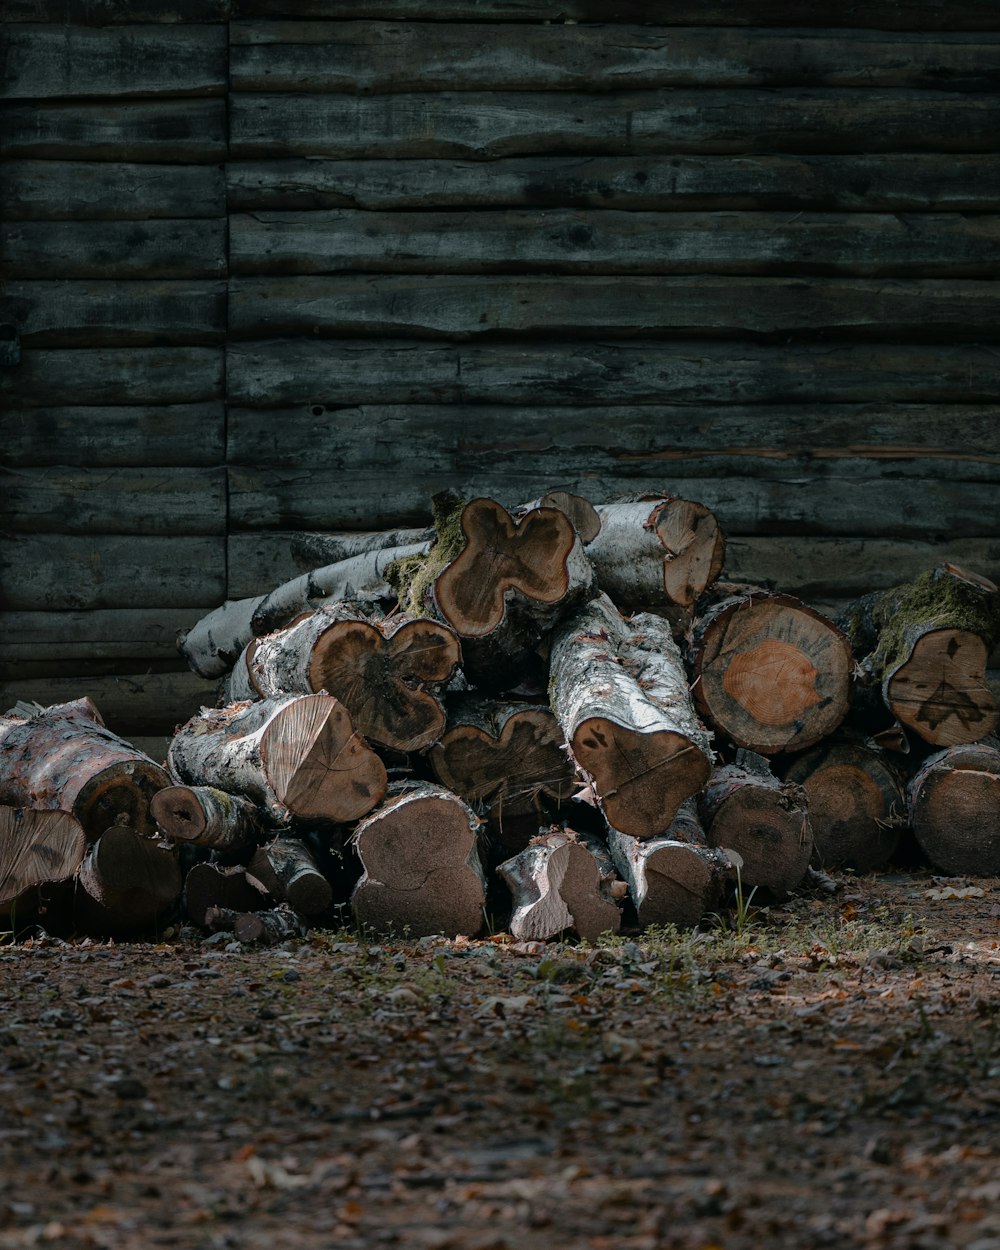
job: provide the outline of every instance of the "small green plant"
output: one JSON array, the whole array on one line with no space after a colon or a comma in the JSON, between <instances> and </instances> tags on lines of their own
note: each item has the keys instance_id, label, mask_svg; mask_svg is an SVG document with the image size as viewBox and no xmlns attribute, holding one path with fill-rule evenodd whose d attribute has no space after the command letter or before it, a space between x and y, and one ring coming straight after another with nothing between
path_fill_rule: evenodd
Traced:
<instances>
[{"instance_id":1,"label":"small green plant","mask_svg":"<svg viewBox=\"0 0 1000 1250\"><path fill-rule=\"evenodd\" d=\"M736 865L736 883L734 913L734 936L741 941L747 937L749 929L758 919L762 913L762 909L752 907L752 901L757 891L757 886L752 887L747 895L744 891L740 866Z\"/></svg>"}]
</instances>

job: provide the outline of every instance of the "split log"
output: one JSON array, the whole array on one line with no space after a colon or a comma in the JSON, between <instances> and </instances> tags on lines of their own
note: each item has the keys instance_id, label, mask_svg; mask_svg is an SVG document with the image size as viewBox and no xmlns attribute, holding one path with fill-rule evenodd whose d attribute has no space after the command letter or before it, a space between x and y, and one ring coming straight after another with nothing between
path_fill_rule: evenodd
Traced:
<instances>
[{"instance_id":1,"label":"split log","mask_svg":"<svg viewBox=\"0 0 1000 1250\"><path fill-rule=\"evenodd\" d=\"M465 671L472 683L493 689L510 686L538 661L538 648L543 636L558 619L594 593L594 573L577 532L566 514L552 507L533 508L517 520L497 501L481 497L465 503L446 492L433 499L436 538L427 553L397 562L388 573L404 609L416 615L430 615L448 624L462 640Z\"/></svg>"},{"instance_id":2,"label":"split log","mask_svg":"<svg viewBox=\"0 0 1000 1250\"><path fill-rule=\"evenodd\" d=\"M825 870L849 868L859 873L868 873L888 863L897 847L901 827L906 824L904 797L898 775L882 751L860 741L838 740L822 744L794 758L782 774L784 779L802 786L805 791L814 843L814 861Z\"/></svg>"},{"instance_id":3,"label":"split log","mask_svg":"<svg viewBox=\"0 0 1000 1250\"><path fill-rule=\"evenodd\" d=\"M210 862L193 865L187 874L184 883L185 912L192 923L202 928L210 928L208 915L215 907L244 912L257 912L268 902L268 892L261 880L251 876L244 866L225 866Z\"/></svg>"},{"instance_id":4,"label":"split log","mask_svg":"<svg viewBox=\"0 0 1000 1250\"><path fill-rule=\"evenodd\" d=\"M180 632L177 639L178 649L193 670L205 678L220 677L232 667L243 650L255 636L262 636L286 625L300 614L328 603L350 600L390 597L393 593L385 579L386 567L397 560L413 556L427 548L423 542L394 548L368 551L302 575L263 595L230 601L202 618L189 630Z\"/></svg>"},{"instance_id":5,"label":"split log","mask_svg":"<svg viewBox=\"0 0 1000 1250\"><path fill-rule=\"evenodd\" d=\"M734 866L724 850L710 847L697 816L696 804L693 799L682 804L670 826L663 835L643 841L608 826L608 847L616 867L626 882L641 925L661 924L687 928L695 926L704 915L722 903L726 888L735 875Z\"/></svg>"},{"instance_id":6,"label":"split log","mask_svg":"<svg viewBox=\"0 0 1000 1250\"><path fill-rule=\"evenodd\" d=\"M257 912L243 912L223 907L210 908L206 916L206 926L215 931L232 931L236 940L246 943L255 942L270 945L295 937L302 937L307 931L306 922L291 909L284 905L272 910Z\"/></svg>"},{"instance_id":7,"label":"split log","mask_svg":"<svg viewBox=\"0 0 1000 1250\"><path fill-rule=\"evenodd\" d=\"M665 620L646 613L626 622L605 594L600 596L557 629L552 640L550 690L552 706L579 770L592 781L595 796L609 824L638 838L648 838L666 831L682 802L698 791L711 774L710 735L698 719L691 702L680 654Z\"/></svg>"},{"instance_id":8,"label":"split log","mask_svg":"<svg viewBox=\"0 0 1000 1250\"><path fill-rule=\"evenodd\" d=\"M931 745L943 747L972 743L994 732L1000 719L1000 708L986 681L985 672L989 652L1000 638L1000 591L992 581L948 562L902 586L857 600L840 620L873 683L880 685L883 699L893 716Z\"/></svg>"},{"instance_id":9,"label":"split log","mask_svg":"<svg viewBox=\"0 0 1000 1250\"><path fill-rule=\"evenodd\" d=\"M352 840L365 871L352 893L351 904L359 924L377 934L419 936L441 933L447 936L474 935L483 927L486 883L477 848L479 820L466 803L446 789L427 782L391 784L386 802L358 825Z\"/></svg>"},{"instance_id":10,"label":"split log","mask_svg":"<svg viewBox=\"0 0 1000 1250\"><path fill-rule=\"evenodd\" d=\"M1000 749L994 740L988 743L957 745L935 753L926 760L907 786L907 801L911 824L918 843L934 867L949 874L1000 877Z\"/></svg>"},{"instance_id":11,"label":"split log","mask_svg":"<svg viewBox=\"0 0 1000 1250\"><path fill-rule=\"evenodd\" d=\"M498 872L511 891L514 904L508 930L517 940L547 940L571 929L582 939L594 942L602 933L619 931L621 921L620 909L602 887L602 876L597 859L587 845L570 831L555 831L540 836L526 849L499 866Z\"/></svg>"},{"instance_id":12,"label":"split log","mask_svg":"<svg viewBox=\"0 0 1000 1250\"><path fill-rule=\"evenodd\" d=\"M87 697L0 718L0 803L16 806L71 811L90 840L97 839L112 823L125 823L141 835L153 835L156 829L149 805L154 794L171 783L167 773L149 757L107 729L95 704Z\"/></svg>"},{"instance_id":13,"label":"split log","mask_svg":"<svg viewBox=\"0 0 1000 1250\"><path fill-rule=\"evenodd\" d=\"M153 796L150 806L152 815L161 834L171 841L226 851L239 849L255 842L260 835L261 817L257 806L245 798L208 786L179 786L169 786Z\"/></svg>"},{"instance_id":14,"label":"split log","mask_svg":"<svg viewBox=\"0 0 1000 1250\"><path fill-rule=\"evenodd\" d=\"M129 934L151 927L176 904L181 895L182 879L175 854L150 838L141 836L133 830L119 824L106 830L89 849L78 871L78 888L74 900L74 916L78 928L96 936Z\"/></svg>"},{"instance_id":15,"label":"split log","mask_svg":"<svg viewBox=\"0 0 1000 1250\"><path fill-rule=\"evenodd\" d=\"M171 744L167 762L173 780L179 784L211 786L244 796L263 806L271 818L284 825L294 818L335 822L351 821L365 815L382 799L388 781L383 763L356 731L346 707L326 693L304 696L288 696L220 709L204 709L178 730Z\"/></svg>"},{"instance_id":16,"label":"split log","mask_svg":"<svg viewBox=\"0 0 1000 1250\"><path fill-rule=\"evenodd\" d=\"M282 902L287 902L293 911L303 916L313 916L324 912L331 904L333 896L330 884L318 867L306 844L297 838L279 837L264 846L259 847L247 864L247 872L264 886L270 895Z\"/></svg>"},{"instance_id":17,"label":"split log","mask_svg":"<svg viewBox=\"0 0 1000 1250\"><path fill-rule=\"evenodd\" d=\"M633 501L625 501L597 506L601 527L598 536L588 544L587 553L593 563L601 589L620 606L630 605L645 608L679 607L690 610L697 598L719 578L725 558L725 537L713 512L701 503L671 496Z\"/></svg>"},{"instance_id":18,"label":"split log","mask_svg":"<svg viewBox=\"0 0 1000 1250\"><path fill-rule=\"evenodd\" d=\"M739 746L765 755L805 749L837 729L849 710L854 662L848 639L831 621L793 597L757 591L743 591L720 600L693 624L689 651L694 701L705 721Z\"/></svg>"},{"instance_id":19,"label":"split log","mask_svg":"<svg viewBox=\"0 0 1000 1250\"><path fill-rule=\"evenodd\" d=\"M446 717L439 693L462 659L458 639L448 627L427 618L410 618L400 614L388 617L346 602L321 608L286 628L252 641L237 662L224 687L226 702L326 691L344 703L360 733L383 746L405 752L424 749L441 737Z\"/></svg>"},{"instance_id":20,"label":"split log","mask_svg":"<svg viewBox=\"0 0 1000 1250\"><path fill-rule=\"evenodd\" d=\"M716 769L698 800L699 812L709 845L735 852L741 859L740 876L743 887L755 888L771 901L783 901L800 885L808 869L813 849L813 840L805 793L799 785L779 782L764 766L753 770L735 764Z\"/></svg>"},{"instance_id":21,"label":"split log","mask_svg":"<svg viewBox=\"0 0 1000 1250\"><path fill-rule=\"evenodd\" d=\"M520 851L537 832L547 799L556 808L576 790L576 773L565 746L562 730L548 707L523 703L498 702L467 694L449 701L447 728L429 753L430 764L438 780L475 808L486 813L488 838L513 852Z\"/></svg>"},{"instance_id":22,"label":"split log","mask_svg":"<svg viewBox=\"0 0 1000 1250\"><path fill-rule=\"evenodd\" d=\"M8 913L16 900L31 888L45 882L63 881L73 877L82 860L86 849L86 839L80 823L71 813L57 810L33 810L0 805L0 910Z\"/></svg>"}]
</instances>

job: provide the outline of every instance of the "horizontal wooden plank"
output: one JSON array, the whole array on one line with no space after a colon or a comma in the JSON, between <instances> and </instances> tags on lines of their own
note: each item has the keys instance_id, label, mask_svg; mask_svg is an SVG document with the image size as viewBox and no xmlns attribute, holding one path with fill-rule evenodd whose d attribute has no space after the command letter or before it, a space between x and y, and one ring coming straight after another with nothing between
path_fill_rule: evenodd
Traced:
<instances>
[{"instance_id":1,"label":"horizontal wooden plank","mask_svg":"<svg viewBox=\"0 0 1000 1250\"><path fill-rule=\"evenodd\" d=\"M603 403L734 403L856 402L997 403L1000 399L1000 353L991 345L833 343L781 345L700 341L660 343L654 341L493 343L440 343L388 339L348 341L285 339L227 345L227 387L231 404L247 406L304 405L321 417L325 408L357 403L467 403L577 405Z\"/></svg>"},{"instance_id":2,"label":"horizontal wooden plank","mask_svg":"<svg viewBox=\"0 0 1000 1250\"><path fill-rule=\"evenodd\" d=\"M223 467L187 468L72 468L52 467L12 471L3 476L8 529L21 532L97 533L135 535L224 535L226 518L226 473Z\"/></svg>"},{"instance_id":3,"label":"horizontal wooden plank","mask_svg":"<svg viewBox=\"0 0 1000 1250\"><path fill-rule=\"evenodd\" d=\"M85 464L92 468L115 466L188 466L221 464L225 457L225 409L220 400L197 404L116 406L49 406L7 410L4 426L4 452L7 465L15 467Z\"/></svg>"},{"instance_id":4,"label":"horizontal wooden plank","mask_svg":"<svg viewBox=\"0 0 1000 1250\"><path fill-rule=\"evenodd\" d=\"M1000 40L996 34L941 33L891 34L882 31L688 27L637 25L547 25L512 23L493 27L486 38L480 24L358 21L325 22L236 20L230 24L232 86L237 91L394 93L427 90L612 90L675 87L929 87L935 89L986 91L995 89Z\"/></svg>"},{"instance_id":5,"label":"horizontal wooden plank","mask_svg":"<svg viewBox=\"0 0 1000 1250\"><path fill-rule=\"evenodd\" d=\"M501 212L360 212L352 210L235 214L230 221L230 267L234 274L315 274L356 271L444 273L523 272L533 269L572 273L853 274L863 276L963 276L979 278L1000 274L1000 215L776 213L772 212L672 213L543 209ZM24 268L22 253L41 259L50 225L32 226L35 248L24 246L22 227L13 227L10 260L17 272ZM57 233L55 252L64 256L72 249L60 248Z\"/></svg>"},{"instance_id":6,"label":"horizontal wooden plank","mask_svg":"<svg viewBox=\"0 0 1000 1250\"><path fill-rule=\"evenodd\" d=\"M205 343L221 339L226 329L227 285L223 281L189 280L111 281L93 280L61 281L33 281L13 280L6 284L6 294L0 301L1 317L17 326L23 343L29 346L92 346L154 343Z\"/></svg>"},{"instance_id":7,"label":"horizontal wooden plank","mask_svg":"<svg viewBox=\"0 0 1000 1250\"><path fill-rule=\"evenodd\" d=\"M92 24L98 26L116 23L148 23L223 22L228 19L231 7L230 0L4 0L4 20L8 22L40 22Z\"/></svg>"},{"instance_id":8,"label":"horizontal wooden plank","mask_svg":"<svg viewBox=\"0 0 1000 1250\"><path fill-rule=\"evenodd\" d=\"M452 159L346 160L310 158L227 163L229 207L235 211L353 208L374 210L474 208L605 208L635 211L803 210L848 211L995 211L1000 209L1000 155L886 153L875 155L777 155L642 157L511 157L488 162ZM44 202L58 204L57 193Z\"/></svg>"},{"instance_id":9,"label":"horizontal wooden plank","mask_svg":"<svg viewBox=\"0 0 1000 1250\"><path fill-rule=\"evenodd\" d=\"M199 610L193 607L179 607L169 603L153 608L121 608L84 611L50 611L0 612L0 663L7 667L19 662L62 664L83 660L92 661L150 660L156 662L175 662L179 655L176 645L176 632L190 627ZM204 607L205 614L218 605L211 603Z\"/></svg>"},{"instance_id":10,"label":"horizontal wooden plank","mask_svg":"<svg viewBox=\"0 0 1000 1250\"><path fill-rule=\"evenodd\" d=\"M228 58L226 28L218 23L177 26L160 24L99 27L51 23L11 25L5 35L5 54L0 81L0 97L9 99L75 97L120 97L220 95L226 90Z\"/></svg>"},{"instance_id":11,"label":"horizontal wooden plank","mask_svg":"<svg viewBox=\"0 0 1000 1250\"><path fill-rule=\"evenodd\" d=\"M0 546L0 577L4 590L4 606L6 610L59 611L129 607L148 608L218 605L226 594L225 540L217 536L119 536L9 533Z\"/></svg>"},{"instance_id":12,"label":"horizontal wooden plank","mask_svg":"<svg viewBox=\"0 0 1000 1250\"><path fill-rule=\"evenodd\" d=\"M781 152L996 151L1000 96L896 89L855 90L797 89L793 91L668 89L614 94L563 92L399 94L395 96L234 94L230 97L231 156L241 159L294 156L347 157L471 157L486 159L517 155L575 153L614 155Z\"/></svg>"},{"instance_id":13,"label":"horizontal wooden plank","mask_svg":"<svg viewBox=\"0 0 1000 1250\"><path fill-rule=\"evenodd\" d=\"M183 99L139 102L14 104L0 105L0 156L127 162L157 162L175 164L218 162L225 159L227 148L226 102L221 99Z\"/></svg>"},{"instance_id":14,"label":"horizontal wooden plank","mask_svg":"<svg viewBox=\"0 0 1000 1250\"><path fill-rule=\"evenodd\" d=\"M194 347L54 349L24 350L19 367L0 370L0 396L8 406L37 408L52 405L117 405L182 404L223 398L224 354L221 348Z\"/></svg>"},{"instance_id":15,"label":"horizontal wooden plank","mask_svg":"<svg viewBox=\"0 0 1000 1250\"><path fill-rule=\"evenodd\" d=\"M12 278L120 278L124 279L209 278L226 273L226 222L222 218L209 221L197 220L11 222L0 225L0 242L7 275Z\"/></svg>"},{"instance_id":16,"label":"horizontal wooden plank","mask_svg":"<svg viewBox=\"0 0 1000 1250\"><path fill-rule=\"evenodd\" d=\"M6 219L56 220L71 219L138 221L177 218L223 218L226 214L225 172L218 166L177 166L150 164L124 164L96 161L12 160L6 164L0 187L0 209Z\"/></svg>"},{"instance_id":17,"label":"horizontal wooden plank","mask_svg":"<svg viewBox=\"0 0 1000 1250\"><path fill-rule=\"evenodd\" d=\"M505 277L344 275L333 277L238 277L230 280L229 329L236 336L273 337L298 334L469 337L484 335L553 336L666 336L692 334L739 336L804 336L826 334L888 338L915 335L937 339L1000 340L1000 286L991 281L816 278L629 277ZM21 319L23 337L71 333L75 327L54 325L74 318L36 300L34 316Z\"/></svg>"}]
</instances>

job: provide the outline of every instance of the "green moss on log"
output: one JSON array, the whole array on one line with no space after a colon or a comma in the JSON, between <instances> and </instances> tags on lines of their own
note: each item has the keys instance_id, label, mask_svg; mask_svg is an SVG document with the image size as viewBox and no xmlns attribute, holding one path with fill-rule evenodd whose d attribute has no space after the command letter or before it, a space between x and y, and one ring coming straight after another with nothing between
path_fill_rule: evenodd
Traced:
<instances>
[{"instance_id":1,"label":"green moss on log","mask_svg":"<svg viewBox=\"0 0 1000 1250\"><path fill-rule=\"evenodd\" d=\"M435 539L426 555L415 554L392 562L386 569L386 580L397 594L401 608L410 615L435 616L433 605L433 585L439 575L465 548L467 540L461 521L466 502L451 491L443 491L432 497L432 510Z\"/></svg>"}]
</instances>

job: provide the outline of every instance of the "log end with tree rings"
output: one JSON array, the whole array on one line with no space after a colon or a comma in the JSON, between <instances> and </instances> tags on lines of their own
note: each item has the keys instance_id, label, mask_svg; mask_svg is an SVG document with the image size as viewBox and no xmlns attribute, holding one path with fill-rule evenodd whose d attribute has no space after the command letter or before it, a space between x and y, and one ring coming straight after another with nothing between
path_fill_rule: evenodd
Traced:
<instances>
[{"instance_id":1,"label":"log end with tree rings","mask_svg":"<svg viewBox=\"0 0 1000 1250\"><path fill-rule=\"evenodd\" d=\"M664 549L662 572L664 593L668 601L687 608L692 607L699 596L717 580L724 566L726 546L725 536L713 512L702 503L674 497L662 501L650 516L648 524L653 528Z\"/></svg>"},{"instance_id":2,"label":"log end with tree rings","mask_svg":"<svg viewBox=\"0 0 1000 1250\"><path fill-rule=\"evenodd\" d=\"M7 911L15 900L26 891L45 882L66 880L74 875L82 860L86 849L86 842L82 826L71 813L57 810L35 810L1 806L0 811L0 910Z\"/></svg>"},{"instance_id":3,"label":"log end with tree rings","mask_svg":"<svg viewBox=\"0 0 1000 1250\"><path fill-rule=\"evenodd\" d=\"M907 795L911 825L917 841L934 867L949 874L977 876L1000 876L1000 750L989 744L971 744L949 748L930 757L909 783Z\"/></svg>"},{"instance_id":4,"label":"log end with tree rings","mask_svg":"<svg viewBox=\"0 0 1000 1250\"><path fill-rule=\"evenodd\" d=\"M979 634L955 628L938 629L930 628L913 638L907 657L887 675L883 684L883 693L887 705L900 722L931 745L943 747L972 743L992 734L1000 720L1000 708L986 681L988 646Z\"/></svg>"},{"instance_id":5,"label":"log end with tree rings","mask_svg":"<svg viewBox=\"0 0 1000 1250\"><path fill-rule=\"evenodd\" d=\"M582 842L564 833L539 837L534 844L499 866L498 872L511 890L513 907L509 928L512 936L520 940L548 940L570 929L584 940L593 941L603 933L619 931L622 916L619 907L609 899L603 886L598 860Z\"/></svg>"},{"instance_id":6,"label":"log end with tree rings","mask_svg":"<svg viewBox=\"0 0 1000 1250\"><path fill-rule=\"evenodd\" d=\"M716 606L695 628L692 650L694 702L706 720L738 745L767 755L810 747L838 727L849 710L854 659L846 636L829 620L791 597L776 595L742 595Z\"/></svg>"}]
</instances>

